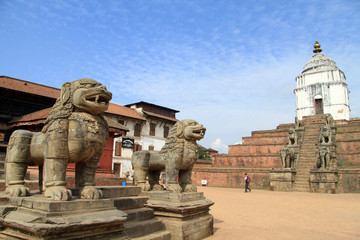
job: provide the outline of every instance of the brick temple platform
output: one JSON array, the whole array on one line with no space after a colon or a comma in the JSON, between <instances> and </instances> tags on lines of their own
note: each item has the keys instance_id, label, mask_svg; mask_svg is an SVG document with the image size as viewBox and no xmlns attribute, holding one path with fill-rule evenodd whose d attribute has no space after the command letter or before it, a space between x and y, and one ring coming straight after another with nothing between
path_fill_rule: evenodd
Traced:
<instances>
[{"instance_id":1,"label":"brick temple platform","mask_svg":"<svg viewBox=\"0 0 360 240\"><path fill-rule=\"evenodd\" d=\"M242 137L242 144L230 145L228 154L223 154L215 155L213 162L198 162L194 167L192 180L194 184L201 185L201 180L207 180L208 186L227 187L244 187L244 173L248 173L252 181L252 186L259 189L270 189L270 168L281 168L280 150L287 145L289 129L294 127L296 124L280 124L275 130L253 131L251 137ZM338 192L360 192L360 118L347 121L336 121L336 135L338 170L340 178L338 188Z\"/></svg>"}]
</instances>

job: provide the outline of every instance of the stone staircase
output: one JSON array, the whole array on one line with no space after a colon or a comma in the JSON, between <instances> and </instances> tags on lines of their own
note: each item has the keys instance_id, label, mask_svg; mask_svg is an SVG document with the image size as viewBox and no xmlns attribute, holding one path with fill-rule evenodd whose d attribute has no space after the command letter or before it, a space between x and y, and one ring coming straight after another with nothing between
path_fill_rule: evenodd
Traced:
<instances>
[{"instance_id":1,"label":"stone staircase","mask_svg":"<svg viewBox=\"0 0 360 240\"><path fill-rule=\"evenodd\" d=\"M114 202L114 206L118 209L121 210L127 214L127 219L124 224L124 228L125 232L129 239L140 240L171 240L171 233L165 229L165 226L161 220L157 219L154 215L154 210L150 208L144 207L149 197L139 195L141 191L139 187L129 186L123 187L109 186L104 187L99 187L103 193L103 197L108 198L112 198Z\"/></svg>"},{"instance_id":2,"label":"stone staircase","mask_svg":"<svg viewBox=\"0 0 360 240\"><path fill-rule=\"evenodd\" d=\"M319 142L319 137L320 131L322 126L326 124L326 115L317 115L313 116L304 117L302 124L304 128L304 133L299 155L298 162L296 169L296 176L295 180L294 191L301 192L310 192L310 181L309 183L310 175L310 169L314 168L317 155L317 145Z\"/></svg>"}]
</instances>

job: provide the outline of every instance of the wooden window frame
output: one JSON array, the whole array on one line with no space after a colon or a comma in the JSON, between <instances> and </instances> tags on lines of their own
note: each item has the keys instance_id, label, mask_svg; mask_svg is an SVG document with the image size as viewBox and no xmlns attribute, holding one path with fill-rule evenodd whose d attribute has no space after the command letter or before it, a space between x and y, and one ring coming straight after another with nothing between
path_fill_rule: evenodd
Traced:
<instances>
[{"instance_id":1,"label":"wooden window frame","mask_svg":"<svg viewBox=\"0 0 360 240\"><path fill-rule=\"evenodd\" d=\"M121 156L122 152L122 142L120 141L116 141L115 144L115 154L113 155L117 156Z\"/></svg>"},{"instance_id":2,"label":"wooden window frame","mask_svg":"<svg viewBox=\"0 0 360 240\"><path fill-rule=\"evenodd\" d=\"M164 133L163 137L166 138L168 137L169 133L169 127L168 126L164 126Z\"/></svg>"},{"instance_id":3,"label":"wooden window frame","mask_svg":"<svg viewBox=\"0 0 360 240\"><path fill-rule=\"evenodd\" d=\"M141 124L140 123L136 123L134 129L134 136L139 137L141 136Z\"/></svg>"},{"instance_id":4,"label":"wooden window frame","mask_svg":"<svg viewBox=\"0 0 360 240\"><path fill-rule=\"evenodd\" d=\"M151 136L155 136L156 124L154 123L150 123L150 130L149 135Z\"/></svg>"}]
</instances>

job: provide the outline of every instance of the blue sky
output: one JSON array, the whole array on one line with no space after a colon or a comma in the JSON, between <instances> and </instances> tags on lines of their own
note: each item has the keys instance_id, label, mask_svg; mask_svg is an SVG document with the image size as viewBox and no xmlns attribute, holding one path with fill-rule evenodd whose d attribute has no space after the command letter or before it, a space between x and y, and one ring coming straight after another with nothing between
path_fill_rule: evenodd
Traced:
<instances>
[{"instance_id":1,"label":"blue sky","mask_svg":"<svg viewBox=\"0 0 360 240\"><path fill-rule=\"evenodd\" d=\"M178 119L195 119L207 127L206 137L199 143L207 147L211 147L226 153L228 145L240 142L242 137L250 136L251 131L273 129L279 124L295 122L295 98L293 90L296 86L295 77L300 74L305 64L313 55L312 51L315 40L319 41L325 55L333 59L345 73L350 92L351 117L360 117L360 1L303 1L299 0L289 1L194 0L190 1L164 0L140 0L126 1L94 0L82 1L0 0L0 74L59 88L64 82L86 77L95 79L108 87L113 93L113 103L123 105L140 101L145 101L179 110Z\"/></svg>"}]
</instances>

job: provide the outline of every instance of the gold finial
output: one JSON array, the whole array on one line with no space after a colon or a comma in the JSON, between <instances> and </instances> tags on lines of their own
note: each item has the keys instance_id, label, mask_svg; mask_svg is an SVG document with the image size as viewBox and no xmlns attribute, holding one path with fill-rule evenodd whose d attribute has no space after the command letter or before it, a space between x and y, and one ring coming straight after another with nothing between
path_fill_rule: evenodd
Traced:
<instances>
[{"instance_id":1,"label":"gold finial","mask_svg":"<svg viewBox=\"0 0 360 240\"><path fill-rule=\"evenodd\" d=\"M317 43L315 43L313 52L315 53L319 53L322 52L322 48L321 50L320 45L317 39L316 42Z\"/></svg>"}]
</instances>

